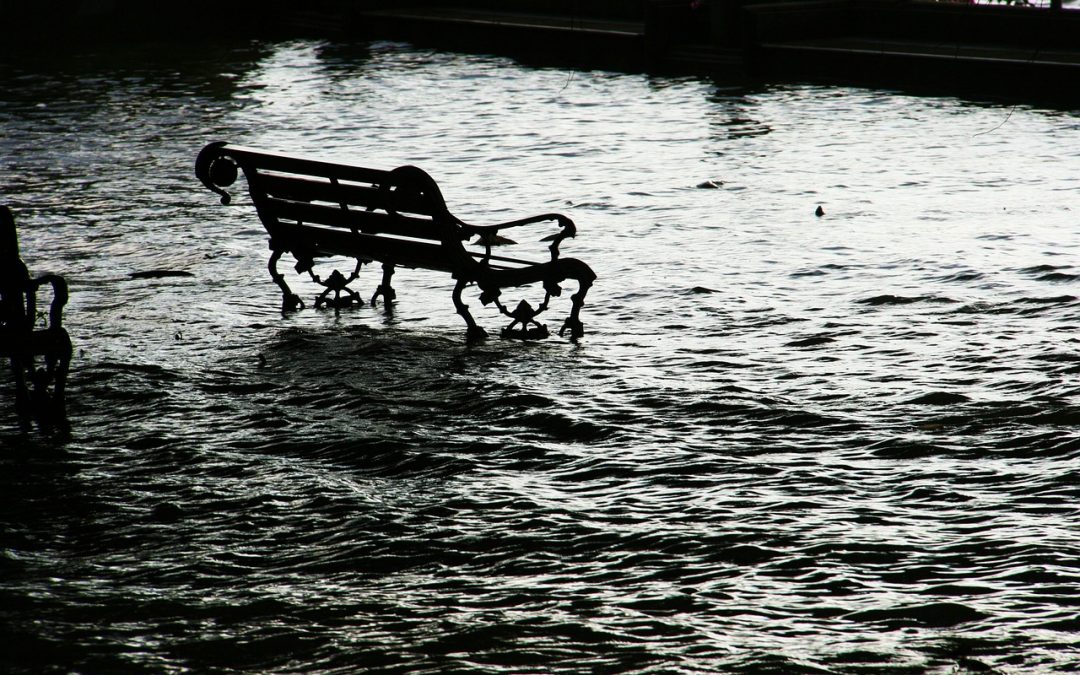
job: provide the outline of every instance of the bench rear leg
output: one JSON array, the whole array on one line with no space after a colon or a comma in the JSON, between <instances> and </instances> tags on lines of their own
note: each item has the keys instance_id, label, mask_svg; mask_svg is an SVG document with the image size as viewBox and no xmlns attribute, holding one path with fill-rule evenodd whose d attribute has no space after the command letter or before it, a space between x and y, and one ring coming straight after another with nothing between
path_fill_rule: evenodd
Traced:
<instances>
[{"instance_id":1,"label":"bench rear leg","mask_svg":"<svg viewBox=\"0 0 1080 675\"><path fill-rule=\"evenodd\" d=\"M481 327L477 325L468 309L468 306L462 301L461 296L463 290L469 284L462 280L458 280L453 293L453 299L456 310L464 319L467 325L467 330L466 339L470 342L481 340L487 337L486 331Z\"/></svg>"},{"instance_id":2,"label":"bench rear leg","mask_svg":"<svg viewBox=\"0 0 1080 675\"><path fill-rule=\"evenodd\" d=\"M278 285L282 292L282 312L284 313L293 311L304 308L304 304L300 297L291 291L291 289L286 282L284 275L278 272L277 268L277 264L283 253L281 250L274 249L269 261L268 266L272 280Z\"/></svg>"},{"instance_id":3,"label":"bench rear leg","mask_svg":"<svg viewBox=\"0 0 1080 675\"><path fill-rule=\"evenodd\" d=\"M53 386L52 405L56 423L66 426L66 400L65 395L66 383L72 356L72 350L69 343L65 349L61 348L58 354L50 358L48 362L53 374Z\"/></svg>"},{"instance_id":4,"label":"bench rear leg","mask_svg":"<svg viewBox=\"0 0 1080 675\"><path fill-rule=\"evenodd\" d=\"M380 294L384 299L384 303L387 309L396 298L396 293L391 284L391 279L395 270L395 266L389 262L382 265L383 271L382 281L378 286L371 299L370 304L374 306Z\"/></svg>"}]
</instances>

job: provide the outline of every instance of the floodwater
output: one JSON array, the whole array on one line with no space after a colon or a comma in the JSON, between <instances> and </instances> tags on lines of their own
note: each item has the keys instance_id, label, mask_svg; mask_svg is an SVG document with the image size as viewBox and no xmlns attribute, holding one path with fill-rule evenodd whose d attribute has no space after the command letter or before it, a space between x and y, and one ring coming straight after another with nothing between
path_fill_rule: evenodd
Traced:
<instances>
[{"instance_id":1,"label":"floodwater","mask_svg":"<svg viewBox=\"0 0 1080 675\"><path fill-rule=\"evenodd\" d=\"M9 403L0 408L0 622L5 643L0 670L15 672L492 672L1062 673L1080 670L1080 263L1080 112L797 84L744 89L698 79L526 67L502 58L433 52L393 43L359 46L293 41L109 50L10 63L0 69L0 195L14 210L30 270L65 274L73 291L65 317L77 349L69 391L70 438L20 430ZM437 178L454 213L479 225L555 210L573 217L580 233L562 247L599 274L582 314L587 333L579 343L492 340L468 347L445 275L400 269L397 307L279 313L280 297L266 270L266 237L245 194L227 208L193 178L195 154L214 139L386 168L415 163ZM506 320L470 297L476 319L494 335ZM565 296L544 316L557 329L569 305ZM131 278L150 269L189 272L189 277ZM367 297L381 276L372 268L356 283ZM525 247L551 231L514 233ZM310 305L317 288L294 276Z\"/></svg>"}]
</instances>

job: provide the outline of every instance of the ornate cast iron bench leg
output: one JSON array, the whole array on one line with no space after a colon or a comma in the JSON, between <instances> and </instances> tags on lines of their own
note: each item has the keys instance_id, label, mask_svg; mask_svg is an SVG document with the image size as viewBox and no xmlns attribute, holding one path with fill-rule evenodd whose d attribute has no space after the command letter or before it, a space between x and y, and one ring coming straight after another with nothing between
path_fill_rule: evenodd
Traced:
<instances>
[{"instance_id":1,"label":"ornate cast iron bench leg","mask_svg":"<svg viewBox=\"0 0 1080 675\"><path fill-rule=\"evenodd\" d=\"M305 305L300 297L292 292L285 279L284 275L278 272L277 268L277 264L281 257L283 252L277 249L272 249L272 254L269 261L268 266L271 278L278 285L282 292L282 312L286 313L294 311L298 309L303 309Z\"/></svg>"},{"instance_id":2,"label":"ornate cast iron bench leg","mask_svg":"<svg viewBox=\"0 0 1080 675\"><path fill-rule=\"evenodd\" d=\"M66 334L59 337L51 353L44 356L44 368L35 368L33 359L28 360L26 371L32 383L32 390L30 394L31 408L36 414L39 422L45 427L67 429L65 393L66 380L71 356L71 346Z\"/></svg>"},{"instance_id":3,"label":"ornate cast iron bench leg","mask_svg":"<svg viewBox=\"0 0 1080 675\"><path fill-rule=\"evenodd\" d=\"M380 295L383 297L385 306L388 308L396 298L396 293L391 284L391 279L395 270L395 265L388 263L382 264L383 272L383 277L381 282L375 291L370 301L371 306L375 306L377 300Z\"/></svg>"},{"instance_id":4,"label":"ornate cast iron bench leg","mask_svg":"<svg viewBox=\"0 0 1080 675\"><path fill-rule=\"evenodd\" d=\"M481 340L487 337L487 332L477 324L468 309L468 306L461 300L461 295L468 283L463 280L458 280L453 293L453 300L456 310L465 319L467 326L467 332L466 337L468 342L473 342Z\"/></svg>"},{"instance_id":5,"label":"ornate cast iron bench leg","mask_svg":"<svg viewBox=\"0 0 1080 675\"><path fill-rule=\"evenodd\" d=\"M593 281L586 281L582 280L578 290L571 298L572 307L571 311L559 333L560 337L568 330L570 331L571 339L578 339L584 335L584 331L583 324L579 318L579 313L584 303L584 299L588 291L591 287Z\"/></svg>"}]
</instances>

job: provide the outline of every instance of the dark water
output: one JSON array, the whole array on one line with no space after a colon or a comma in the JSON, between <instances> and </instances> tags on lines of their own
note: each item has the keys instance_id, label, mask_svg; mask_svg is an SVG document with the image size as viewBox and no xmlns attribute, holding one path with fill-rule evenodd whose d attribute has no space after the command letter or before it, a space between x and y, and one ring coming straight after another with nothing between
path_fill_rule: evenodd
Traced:
<instances>
[{"instance_id":1,"label":"dark water","mask_svg":"<svg viewBox=\"0 0 1080 675\"><path fill-rule=\"evenodd\" d=\"M1072 112L917 98L881 91L792 86L742 90L697 80L525 68L503 59L435 53L384 43L361 49L310 41L185 48L123 49L0 67L0 195L15 211L30 269L65 273L73 289L66 319L78 348L70 390L71 439L20 434L10 405L0 411L0 609L4 671L125 672L494 672L1062 673L1080 670L1080 388L1079 300L1080 116ZM478 224L554 210L573 216L581 234L563 248L600 274L583 314L588 334L579 344L500 342L467 348L444 276L400 270L397 310L306 311L284 318L266 270L266 238L246 198L226 209L193 179L193 158L204 143L219 139L379 166L420 164L439 180L455 213ZM473 312L490 331L504 322L472 298ZM130 278L154 268L189 272L192 277ZM369 295L379 275L368 271L361 290Z\"/></svg>"}]
</instances>

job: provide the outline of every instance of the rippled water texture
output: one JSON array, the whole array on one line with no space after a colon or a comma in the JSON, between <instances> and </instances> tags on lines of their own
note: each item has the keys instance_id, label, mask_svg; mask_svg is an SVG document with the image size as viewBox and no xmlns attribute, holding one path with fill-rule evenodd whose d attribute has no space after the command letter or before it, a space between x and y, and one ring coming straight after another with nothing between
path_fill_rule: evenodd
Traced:
<instances>
[{"instance_id":1,"label":"rippled water texture","mask_svg":"<svg viewBox=\"0 0 1080 675\"><path fill-rule=\"evenodd\" d=\"M5 670L117 671L678 672L1073 672L1080 669L1080 484L1078 114L864 90L793 86L733 90L705 80L528 68L500 58L434 53L396 44L258 43L190 49L131 49L3 65L0 119L3 200L13 205L30 269L65 273L73 290L66 318L77 348L70 391L71 439L20 434L10 404L0 409L0 594ZM215 139L384 167L416 163L439 180L455 214L479 224L556 210L576 219L580 233L563 251L590 263L600 277L582 314L588 333L580 343L493 341L467 348L445 276L403 269L395 278L399 306L279 315L279 294L266 273L266 238L246 197L227 209L192 176L197 150ZM505 322L473 298L473 314L492 332ZM130 278L154 268L189 272L192 277ZM365 296L379 281L374 269L361 278Z\"/></svg>"}]
</instances>

